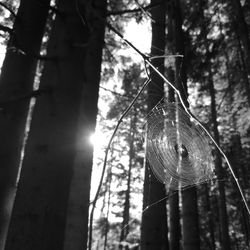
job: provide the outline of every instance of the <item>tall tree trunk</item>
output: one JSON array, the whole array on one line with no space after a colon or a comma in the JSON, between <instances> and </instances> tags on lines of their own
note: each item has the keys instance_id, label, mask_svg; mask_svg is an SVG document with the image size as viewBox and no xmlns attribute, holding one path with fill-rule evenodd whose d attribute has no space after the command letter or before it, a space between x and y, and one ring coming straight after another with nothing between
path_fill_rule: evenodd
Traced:
<instances>
[{"instance_id":1,"label":"tall tree trunk","mask_svg":"<svg viewBox=\"0 0 250 250\"><path fill-rule=\"evenodd\" d=\"M6 54L1 71L0 82L0 96L2 105L0 115L0 138L1 142L0 149L0 160L1 164L0 171L0 249L3 249L7 231L10 215L15 193L17 174L20 161L27 115L29 107L29 98L24 97L31 95L33 88L33 83L36 70L37 59L40 52L40 48L43 35L48 14L50 0L39 0L35 1L29 0L21 0L20 4L15 22L14 21L13 32L8 43Z\"/></svg>"},{"instance_id":2,"label":"tall tree trunk","mask_svg":"<svg viewBox=\"0 0 250 250\"><path fill-rule=\"evenodd\" d=\"M231 0L232 2L233 10L235 11L236 19L236 23L238 27L238 31L244 48L246 57L244 58L246 61L248 72L249 75L250 73L250 44L249 33L246 20L244 14L242 6L240 0Z\"/></svg>"},{"instance_id":3,"label":"tall tree trunk","mask_svg":"<svg viewBox=\"0 0 250 250\"><path fill-rule=\"evenodd\" d=\"M224 170L222 166L222 161L220 153L216 150L215 168L217 173L218 180L219 198L218 202L219 204L220 226L221 233L222 247L223 250L230 250L230 241L228 229L228 224L226 207L226 203L225 190L224 183L220 180L223 178L224 174ZM214 138L217 144L220 146L220 142L218 128L217 115L216 106L215 91L214 86L211 69L210 69L208 78L209 84L209 88L211 99L211 119L213 126L213 132Z\"/></svg>"},{"instance_id":4,"label":"tall tree trunk","mask_svg":"<svg viewBox=\"0 0 250 250\"><path fill-rule=\"evenodd\" d=\"M178 250L180 249L181 235L180 216L179 203L179 195L178 191L176 192L172 192L170 191L169 194L168 205L169 203L169 249L172 250ZM168 101L172 104L175 100L175 96L174 92L172 88L168 88ZM170 67L168 70L168 78L171 83L175 82L175 79L174 72ZM169 27L169 29L171 28L173 27ZM168 192L169 190L165 190ZM169 18L170 20L170 15Z\"/></svg>"},{"instance_id":5,"label":"tall tree trunk","mask_svg":"<svg viewBox=\"0 0 250 250\"><path fill-rule=\"evenodd\" d=\"M86 55L82 69L81 64L77 64L80 67L79 75L83 81L83 86L81 100L81 113L78 125L78 137L83 139L78 140L77 159L74 165L72 183L71 181L70 193L67 216L67 223L66 227L64 249L67 250L82 250L87 245L88 229L88 219L90 183L92 167L93 149L89 145L89 136L95 130L97 111L97 104L99 88L100 77L102 58L102 51L104 44L105 24L105 20L107 4L107 0L91 0L90 3L93 9L89 6L90 13L86 12L87 23L89 20L89 29L84 34L83 25L79 32L83 31L80 35L83 40L87 34L89 38L86 49ZM85 7L88 3L88 0L77 1L82 5L82 10L89 10ZM86 46L83 42L82 47ZM78 210L80 206L82 210ZM85 73L83 74L80 73L81 71ZM81 143L84 141L84 145Z\"/></svg>"},{"instance_id":6,"label":"tall tree trunk","mask_svg":"<svg viewBox=\"0 0 250 250\"><path fill-rule=\"evenodd\" d=\"M158 204L151 207L144 212L142 216L141 239L141 250L159 250L168 249L167 230L167 219L166 202L159 202ZM153 9L152 10L152 38L151 53L155 56L164 54L165 48L165 18L166 12L165 7L165 3L163 3ZM154 203L166 196L164 185L157 180L153 174L148 163L146 163L145 171L143 207L144 209ZM164 82L155 72L151 72L151 77L152 81L149 85L148 90L148 110L151 110L161 99L164 95ZM164 59L158 59L154 60L154 64L163 74L164 70ZM151 3L153 4L157 3L157 0L152 0Z\"/></svg>"},{"instance_id":7,"label":"tall tree trunk","mask_svg":"<svg viewBox=\"0 0 250 250\"><path fill-rule=\"evenodd\" d=\"M214 229L214 225L212 211L210 201L210 197L209 193L208 184L206 183L204 184L205 198L205 203L206 211L208 218L208 223L209 235L210 239L209 240L210 248L211 250L215 250L216 249L215 240Z\"/></svg>"},{"instance_id":8,"label":"tall tree trunk","mask_svg":"<svg viewBox=\"0 0 250 250\"><path fill-rule=\"evenodd\" d=\"M130 206L130 200L131 180L131 173L133 164L134 156L134 141L136 125L136 112L132 118L131 117L130 126L129 145L129 166L127 176L127 186L125 196L124 208L123 215L122 230L121 228L120 242L124 241L129 233L129 222L130 214L129 216Z\"/></svg>"},{"instance_id":9,"label":"tall tree trunk","mask_svg":"<svg viewBox=\"0 0 250 250\"><path fill-rule=\"evenodd\" d=\"M90 181L92 162L92 147L88 141L89 136L94 129L96 117L102 48L104 31L104 23L95 17L94 12L83 13L82 9L91 10L85 1L78 1L77 7L74 1L62 0L58 2L59 15L57 15L51 34L48 51L48 56L55 59L46 62L44 68L41 80L40 89L47 89L47 94L40 97L37 101L32 120L30 134L27 144L11 222L7 240L6 249L37 249L52 249L85 249L87 244L87 230ZM85 22L80 18L79 13L85 16ZM95 1L92 6L100 7ZM66 215L69 216L66 224ZM79 183L82 184L79 191Z\"/></svg>"},{"instance_id":10,"label":"tall tree trunk","mask_svg":"<svg viewBox=\"0 0 250 250\"><path fill-rule=\"evenodd\" d=\"M240 36L237 30L234 32L236 33L237 41L237 47L238 51L239 59L241 66L242 75L247 98L249 107L250 107L250 90L248 74L249 74L247 68L244 57L244 54L241 43Z\"/></svg>"},{"instance_id":11,"label":"tall tree trunk","mask_svg":"<svg viewBox=\"0 0 250 250\"><path fill-rule=\"evenodd\" d=\"M222 166L222 160L220 152L217 149L215 157L215 167L218 179L218 184L219 194L218 203L220 223L220 229L222 248L224 250L230 250L230 241L228 229L228 222L227 217L226 204L225 189L224 184L221 180L224 175L224 170ZM220 140L219 135L217 118L216 103L216 99L213 78L212 71L210 63L212 62L208 61L209 64L208 69L208 85L211 98L211 115L212 129L215 141L220 147ZM206 3L205 1L201 1L200 5L204 26L203 25L204 34L203 32L204 43L206 51L209 52L209 45L207 39L208 30L206 25L206 21L204 15L204 6Z\"/></svg>"},{"instance_id":12,"label":"tall tree trunk","mask_svg":"<svg viewBox=\"0 0 250 250\"><path fill-rule=\"evenodd\" d=\"M196 187L191 187L181 192L182 198L182 208L183 240L183 250L196 250L200 249L199 228L198 217L197 198ZM185 55L185 46L183 33L182 26L183 23L181 9L179 0L177 1L172 1L173 8L174 30L175 53ZM186 71L185 60L181 63L179 57L176 60L175 69L176 67L175 74L176 84L186 105L188 106L187 97L187 80Z\"/></svg>"},{"instance_id":13,"label":"tall tree trunk","mask_svg":"<svg viewBox=\"0 0 250 250\"><path fill-rule=\"evenodd\" d=\"M109 216L110 212L111 196L111 191L112 175L112 168L111 166L108 170L107 177L107 190L108 194L107 209L105 225L104 240L104 245L103 249L106 250L107 246L108 239L109 225Z\"/></svg>"}]
</instances>

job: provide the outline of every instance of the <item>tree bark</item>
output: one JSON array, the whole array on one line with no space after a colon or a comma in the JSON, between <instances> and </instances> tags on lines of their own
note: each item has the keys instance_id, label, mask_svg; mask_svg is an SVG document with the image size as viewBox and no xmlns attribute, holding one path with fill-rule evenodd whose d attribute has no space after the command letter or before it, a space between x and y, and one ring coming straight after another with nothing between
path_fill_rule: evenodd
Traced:
<instances>
[{"instance_id":1,"label":"tree bark","mask_svg":"<svg viewBox=\"0 0 250 250\"><path fill-rule=\"evenodd\" d=\"M208 216L208 225L210 240L209 238L210 248L211 250L215 250L216 248L215 241L214 228L214 224L213 219L211 206L210 201L210 197L209 193L208 184L206 183L204 184L205 198L205 204L206 212Z\"/></svg>"},{"instance_id":2,"label":"tree bark","mask_svg":"<svg viewBox=\"0 0 250 250\"><path fill-rule=\"evenodd\" d=\"M228 223L227 216L226 203L225 190L224 183L220 180L223 178L224 174L224 170L222 166L222 160L219 152L217 151L216 150L215 168L217 173L218 181L219 196L218 203L219 207L220 223L221 236L222 244L222 249L225 250L230 250L230 239L228 229ZM217 144L220 146L220 143L218 127L217 116L216 105L215 92L211 69L210 68L209 75L209 88L211 99L211 119L213 126L213 132L214 138Z\"/></svg>"},{"instance_id":3,"label":"tree bark","mask_svg":"<svg viewBox=\"0 0 250 250\"><path fill-rule=\"evenodd\" d=\"M129 222L130 214L129 216L130 206L130 200L131 180L131 174L134 158L134 142L135 136L136 122L137 118L136 117L136 112L132 118L131 117L130 126L129 145L129 166L127 176L127 186L125 196L124 208L123 215L122 230L121 228L120 242L124 241L129 233Z\"/></svg>"},{"instance_id":4,"label":"tree bark","mask_svg":"<svg viewBox=\"0 0 250 250\"><path fill-rule=\"evenodd\" d=\"M167 228L167 214L165 201L162 201L146 210L142 216L141 239L141 250L159 250L168 249ZM152 10L152 39L151 54L155 56L158 55L163 55L165 51L165 13L166 15L165 3L163 3L153 9ZM145 163L145 171L143 207L144 209L152 204L153 204L166 196L164 185L157 180L153 174L148 163ZM148 85L148 111L150 111L161 99L164 95L164 81L152 70L151 75L152 82ZM163 74L164 70L164 59L161 58L153 61L154 64ZM157 0L152 0L151 4L157 3Z\"/></svg>"},{"instance_id":5,"label":"tree bark","mask_svg":"<svg viewBox=\"0 0 250 250\"><path fill-rule=\"evenodd\" d=\"M11 222L7 241L6 250L23 249L47 249L68 249L86 249L87 241L88 214L90 182L93 149L88 140L89 136L94 130L97 111L97 104L104 30L104 24L90 8L90 2L78 1L77 7L74 1L62 0L57 3L61 15L57 15L51 34L48 51L48 55L54 57L54 61L46 61L41 80L41 89L47 89L48 94L39 97L34 109L29 138L27 144ZM104 11L99 5L103 6L104 1L94 1L91 6ZM90 12L84 13L83 9Z\"/></svg>"},{"instance_id":6,"label":"tree bark","mask_svg":"<svg viewBox=\"0 0 250 250\"><path fill-rule=\"evenodd\" d=\"M218 180L218 187L219 193L218 202L219 214L220 226L221 242L221 246L223 250L230 250L230 241L228 229L228 225L226 205L225 189L224 184L221 180L224 175L224 170L222 166L222 160L220 152L217 150L215 154L215 168ZM220 139L219 135L217 118L215 89L214 86L211 64L210 60L208 63L208 83L209 91L211 99L211 119L213 135L216 142L220 147ZM202 1L200 6L204 25L203 28L204 31L203 36L205 48L208 53L209 51L209 45L207 41L207 36L208 32L204 15L204 9L205 1Z\"/></svg>"},{"instance_id":7,"label":"tree bark","mask_svg":"<svg viewBox=\"0 0 250 250\"><path fill-rule=\"evenodd\" d=\"M178 191L174 192L169 191L169 197L168 201L169 205L169 249L172 250L178 250L180 249L181 235L180 216L179 201L179 193ZM175 94L173 89L169 87L168 92L168 99L171 104L175 101ZM171 67L168 70L168 78L171 83L175 83L175 77L174 72ZM170 47L170 52L171 50L171 46L173 46L173 43ZM169 27L170 30L174 27ZM169 15L169 19L171 18ZM167 192L170 190L166 190Z\"/></svg>"},{"instance_id":8,"label":"tree bark","mask_svg":"<svg viewBox=\"0 0 250 250\"><path fill-rule=\"evenodd\" d=\"M0 125L0 138L1 142L0 149L0 159L1 163L0 174L0 249L3 249L16 188L16 181L21 157L21 153L25 131L26 122L29 106L30 98L23 98L31 93L33 89L33 84L36 71L37 59L40 52L40 48L48 14L50 0L40 1L22 0L20 4L13 28L12 34L8 43L7 50L1 71L0 82L0 96L1 100Z\"/></svg>"},{"instance_id":9,"label":"tree bark","mask_svg":"<svg viewBox=\"0 0 250 250\"><path fill-rule=\"evenodd\" d=\"M249 69L250 67L250 44L249 33L243 10L240 0L232 0L232 6L236 16L236 23L238 27L238 31L240 35L243 45L245 52L246 57L245 58L247 66L248 72L249 75L250 73Z\"/></svg>"},{"instance_id":10,"label":"tree bark","mask_svg":"<svg viewBox=\"0 0 250 250\"><path fill-rule=\"evenodd\" d=\"M182 200L182 219L183 247L184 250L196 250L200 249L199 226L199 221L197 203L197 198L196 187L190 187L181 192ZM178 54L185 55L185 45L183 32L182 27L183 22L182 17L181 9L179 0L177 1L172 1L173 15L174 35L175 49L175 53ZM187 85L186 66L185 57L181 63L179 58L176 59L175 68L175 75L176 85L181 94L186 106L188 106L187 95Z\"/></svg>"}]
</instances>

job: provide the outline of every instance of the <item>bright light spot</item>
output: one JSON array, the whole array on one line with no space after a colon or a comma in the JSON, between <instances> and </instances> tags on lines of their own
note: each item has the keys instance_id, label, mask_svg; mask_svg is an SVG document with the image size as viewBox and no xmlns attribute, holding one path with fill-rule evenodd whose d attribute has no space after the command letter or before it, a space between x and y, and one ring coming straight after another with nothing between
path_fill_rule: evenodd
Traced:
<instances>
[{"instance_id":1,"label":"bright light spot","mask_svg":"<svg viewBox=\"0 0 250 250\"><path fill-rule=\"evenodd\" d=\"M89 140L92 145L95 145L96 136L94 132L93 134L90 135Z\"/></svg>"},{"instance_id":2,"label":"bright light spot","mask_svg":"<svg viewBox=\"0 0 250 250\"><path fill-rule=\"evenodd\" d=\"M151 26L145 22L138 23L134 20L131 20L127 25L125 28L125 32L124 37L136 47L143 53L147 53L146 54L150 52L151 38ZM129 54L134 61L141 61L141 57L137 52L130 48L128 48L118 52L118 54L126 56Z\"/></svg>"},{"instance_id":3,"label":"bright light spot","mask_svg":"<svg viewBox=\"0 0 250 250\"><path fill-rule=\"evenodd\" d=\"M100 149L102 148L106 145L107 141L107 135L104 134L99 131L95 133L94 133L89 136L89 142L95 147L95 151L97 148Z\"/></svg>"},{"instance_id":4,"label":"bright light spot","mask_svg":"<svg viewBox=\"0 0 250 250\"><path fill-rule=\"evenodd\" d=\"M125 31L125 37L134 45L142 51L144 52L148 52L150 51L151 39L151 34L150 27L146 24L144 22L140 23L138 23L134 20L133 20L128 23L126 28Z\"/></svg>"}]
</instances>

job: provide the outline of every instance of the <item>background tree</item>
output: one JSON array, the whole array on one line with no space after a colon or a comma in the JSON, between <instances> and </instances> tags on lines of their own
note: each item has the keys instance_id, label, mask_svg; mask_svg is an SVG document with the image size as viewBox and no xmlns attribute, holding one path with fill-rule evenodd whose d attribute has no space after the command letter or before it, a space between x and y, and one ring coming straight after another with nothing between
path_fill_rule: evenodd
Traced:
<instances>
[{"instance_id":1,"label":"background tree","mask_svg":"<svg viewBox=\"0 0 250 250\"><path fill-rule=\"evenodd\" d=\"M106 217L109 227L109 238L107 242L107 246L115 249L119 247L121 249L138 244L139 238L138 234L139 218L135 217L135 209L139 207L138 200L142 197L141 193L142 181L141 173L142 169L142 157L140 156L142 149L142 144L140 136L136 135L142 133L142 125L145 114L145 106L144 99L142 96L135 104L133 108L124 119L117 133L116 138L111 149L111 156L108 164L112 169L112 184L107 186L103 184L104 194L108 191L113 198L109 205L109 201L104 201L103 205L107 211L109 207L109 213L115 215L116 220L122 222L112 223L111 218ZM124 112L124 106L128 106L138 91L138 86L142 86L144 79L142 72L141 65L134 63L128 58L122 56L121 60L126 62L122 69L118 71L122 78L121 89L124 93L113 92L115 96L111 104L110 109L107 115L107 120L116 123L122 112ZM103 126L105 126L105 121L103 121ZM108 178L108 173L106 178Z\"/></svg>"},{"instance_id":2,"label":"background tree","mask_svg":"<svg viewBox=\"0 0 250 250\"><path fill-rule=\"evenodd\" d=\"M163 201L158 204L149 208L148 210L144 212L142 216L141 237L141 249L145 250L148 249L168 249L167 228L167 219L166 202ZM151 56L164 55L165 49L165 28L166 8L166 4L163 2L151 10L151 14L152 22L151 21L152 29ZM166 193L164 187L156 178L152 172L148 163L145 163L145 170L143 207L144 209L154 203L160 200L166 196ZM149 73L152 80L148 87L148 96L147 103L148 113L164 96L164 82L153 70ZM158 68L160 72L164 74L164 58L158 58L153 61L154 66ZM150 3L153 4L157 2L153 0Z\"/></svg>"}]
</instances>

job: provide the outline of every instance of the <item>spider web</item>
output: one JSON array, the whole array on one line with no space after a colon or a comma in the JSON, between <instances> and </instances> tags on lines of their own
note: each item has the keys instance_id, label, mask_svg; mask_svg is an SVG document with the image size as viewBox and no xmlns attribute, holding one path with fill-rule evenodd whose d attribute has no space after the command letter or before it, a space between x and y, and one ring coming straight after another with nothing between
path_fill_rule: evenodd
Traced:
<instances>
[{"instance_id":1,"label":"spider web","mask_svg":"<svg viewBox=\"0 0 250 250\"><path fill-rule=\"evenodd\" d=\"M181 189L190 186L199 184L210 180L215 176L211 144L209 142L209 137L205 134L200 126L180 107L173 103L159 103L148 115L146 125L146 138L147 158L150 164L152 170L156 177L170 189L175 190Z\"/></svg>"}]
</instances>

